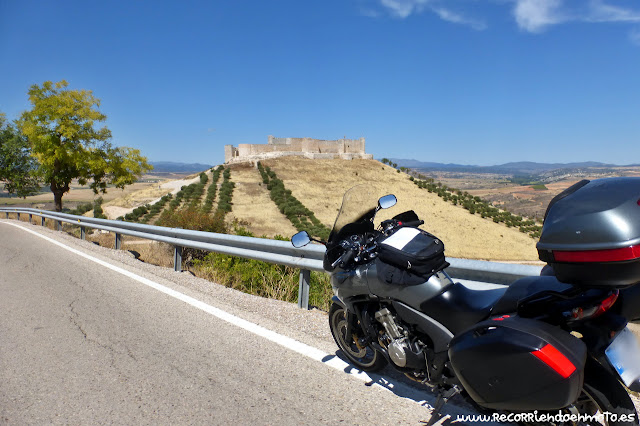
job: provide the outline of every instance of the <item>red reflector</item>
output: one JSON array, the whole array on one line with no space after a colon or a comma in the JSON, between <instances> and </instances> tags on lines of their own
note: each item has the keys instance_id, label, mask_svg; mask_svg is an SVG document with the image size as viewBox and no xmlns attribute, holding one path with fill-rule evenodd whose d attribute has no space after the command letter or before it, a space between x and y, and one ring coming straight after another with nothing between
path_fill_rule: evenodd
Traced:
<instances>
[{"instance_id":1,"label":"red reflector","mask_svg":"<svg viewBox=\"0 0 640 426\"><path fill-rule=\"evenodd\" d=\"M576 369L572 362L568 359L558 350L550 344L548 344L538 350L530 352L559 374L562 378L568 378Z\"/></svg>"},{"instance_id":2,"label":"red reflector","mask_svg":"<svg viewBox=\"0 0 640 426\"><path fill-rule=\"evenodd\" d=\"M553 251L554 258L556 262L610 262L632 260L640 258L640 245L626 247L617 249L582 251Z\"/></svg>"},{"instance_id":3,"label":"red reflector","mask_svg":"<svg viewBox=\"0 0 640 426\"><path fill-rule=\"evenodd\" d=\"M493 318L494 321L502 321L506 318L508 318L511 316L509 315L503 315L500 317Z\"/></svg>"}]
</instances>

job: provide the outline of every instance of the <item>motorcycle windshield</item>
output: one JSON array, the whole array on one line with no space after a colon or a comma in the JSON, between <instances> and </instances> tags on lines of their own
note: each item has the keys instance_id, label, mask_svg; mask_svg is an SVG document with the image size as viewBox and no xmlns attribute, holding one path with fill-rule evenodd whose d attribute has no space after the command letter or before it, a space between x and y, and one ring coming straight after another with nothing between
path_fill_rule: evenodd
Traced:
<instances>
[{"instance_id":1,"label":"motorcycle windshield","mask_svg":"<svg viewBox=\"0 0 640 426\"><path fill-rule=\"evenodd\" d=\"M337 216L332 230L330 235L329 242L339 235L345 226L353 223L362 222L370 220L375 214L378 203L378 199L383 195L381 190L368 184L363 184L352 187L345 193L340 210Z\"/></svg>"}]
</instances>

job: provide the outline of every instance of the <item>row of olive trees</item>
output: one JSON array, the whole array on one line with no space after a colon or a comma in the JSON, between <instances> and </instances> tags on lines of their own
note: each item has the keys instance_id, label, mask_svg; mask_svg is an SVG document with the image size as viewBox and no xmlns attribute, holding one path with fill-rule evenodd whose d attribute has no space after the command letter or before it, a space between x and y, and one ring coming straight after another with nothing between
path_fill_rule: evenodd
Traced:
<instances>
[{"instance_id":1,"label":"row of olive trees","mask_svg":"<svg viewBox=\"0 0 640 426\"><path fill-rule=\"evenodd\" d=\"M329 236L330 230L316 218L315 214L307 208L296 198L292 194L291 190L286 189L282 180L277 177L274 171L258 162L258 169L265 185L270 192L270 196L277 206L280 212L286 216L295 228L299 231L306 230L312 235L327 240Z\"/></svg>"},{"instance_id":2,"label":"row of olive trees","mask_svg":"<svg viewBox=\"0 0 640 426\"><path fill-rule=\"evenodd\" d=\"M232 210L232 196L235 185L231 180L231 169L220 166L213 171L213 181L209 187L204 203L200 202L204 192L204 186L208 181L208 176L204 172L200 174L200 181L181 188L169 205L160 215L155 224L161 226L220 233L227 233L228 231L225 221L226 214ZM190 251L189 257L200 258L207 254L194 251ZM212 203L218 194L218 206L215 212L211 215ZM218 179L222 173L223 181L218 191L216 191Z\"/></svg>"},{"instance_id":3,"label":"row of olive trees","mask_svg":"<svg viewBox=\"0 0 640 426\"><path fill-rule=\"evenodd\" d=\"M386 158L384 158L380 161L384 164L386 164L394 168L398 169L398 172L402 172L407 173L411 170L403 166L399 167L398 168L398 164L393 162L390 160Z\"/></svg>"},{"instance_id":4,"label":"row of olive trees","mask_svg":"<svg viewBox=\"0 0 640 426\"><path fill-rule=\"evenodd\" d=\"M460 205L472 214L478 214L483 218L490 218L496 223L503 223L509 227L514 227L534 238L538 238L541 233L542 227L533 220L516 215L504 210L498 209L479 197L472 195L465 191L448 187L440 182L436 182L432 179L420 175L419 179L411 178L418 187L425 189L440 196L444 201L448 201L454 205Z\"/></svg>"},{"instance_id":5,"label":"row of olive trees","mask_svg":"<svg viewBox=\"0 0 640 426\"><path fill-rule=\"evenodd\" d=\"M23 197L39 192L42 185L47 185L53 193L56 211L62 211L62 196L70 190L71 182L76 178L81 185L88 184L94 193L105 192L109 184L121 189L133 183L144 173L152 169L139 150L127 147L115 147L110 143L111 133L107 127L96 128L96 124L106 120L106 115L99 111L100 100L94 97L91 91L67 89L68 83L63 80L56 83L49 81L31 86L28 92L31 109L22 113L20 117L12 122L8 122L5 115L0 113L0 178L8 192Z\"/></svg>"},{"instance_id":6,"label":"row of olive trees","mask_svg":"<svg viewBox=\"0 0 640 426\"><path fill-rule=\"evenodd\" d=\"M209 187L207 191L207 195L203 204L202 209L204 213L208 213L212 210L213 204L216 198L217 194L217 184L219 180L220 176L224 169L224 166L221 165L216 168L211 168L212 176L212 182Z\"/></svg>"}]
</instances>

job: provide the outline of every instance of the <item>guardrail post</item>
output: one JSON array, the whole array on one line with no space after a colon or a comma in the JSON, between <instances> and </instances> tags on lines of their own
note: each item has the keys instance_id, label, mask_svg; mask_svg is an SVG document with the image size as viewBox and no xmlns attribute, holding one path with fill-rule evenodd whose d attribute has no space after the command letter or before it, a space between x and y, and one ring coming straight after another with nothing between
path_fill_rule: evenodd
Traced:
<instances>
[{"instance_id":1,"label":"guardrail post","mask_svg":"<svg viewBox=\"0 0 640 426\"><path fill-rule=\"evenodd\" d=\"M32 214L29 214L29 222L31 225L32 221Z\"/></svg>"},{"instance_id":2,"label":"guardrail post","mask_svg":"<svg viewBox=\"0 0 640 426\"><path fill-rule=\"evenodd\" d=\"M174 269L177 273L182 271L182 255L183 247L179 246L174 246Z\"/></svg>"},{"instance_id":3,"label":"guardrail post","mask_svg":"<svg viewBox=\"0 0 640 426\"><path fill-rule=\"evenodd\" d=\"M9 219L9 212L5 212L6 215L6 219Z\"/></svg>"},{"instance_id":4,"label":"guardrail post","mask_svg":"<svg viewBox=\"0 0 640 426\"><path fill-rule=\"evenodd\" d=\"M61 231L62 229L62 221L57 221L56 231L57 229L57 231Z\"/></svg>"},{"instance_id":5,"label":"guardrail post","mask_svg":"<svg viewBox=\"0 0 640 426\"><path fill-rule=\"evenodd\" d=\"M16 213L17 217L17 220L20 221L20 213L18 212Z\"/></svg>"},{"instance_id":6,"label":"guardrail post","mask_svg":"<svg viewBox=\"0 0 640 426\"><path fill-rule=\"evenodd\" d=\"M86 228L85 226L81 226L80 229L80 236L82 240L86 240Z\"/></svg>"},{"instance_id":7,"label":"guardrail post","mask_svg":"<svg viewBox=\"0 0 640 426\"><path fill-rule=\"evenodd\" d=\"M116 250L120 250L122 246L122 235L116 232L115 235L115 248Z\"/></svg>"},{"instance_id":8,"label":"guardrail post","mask_svg":"<svg viewBox=\"0 0 640 426\"><path fill-rule=\"evenodd\" d=\"M299 283L298 304L298 308L309 310L309 299L310 277L310 270L301 270L300 273Z\"/></svg>"},{"instance_id":9,"label":"guardrail post","mask_svg":"<svg viewBox=\"0 0 640 426\"><path fill-rule=\"evenodd\" d=\"M43 216L41 216L41 226L43 226L44 228L45 224L45 217Z\"/></svg>"}]
</instances>

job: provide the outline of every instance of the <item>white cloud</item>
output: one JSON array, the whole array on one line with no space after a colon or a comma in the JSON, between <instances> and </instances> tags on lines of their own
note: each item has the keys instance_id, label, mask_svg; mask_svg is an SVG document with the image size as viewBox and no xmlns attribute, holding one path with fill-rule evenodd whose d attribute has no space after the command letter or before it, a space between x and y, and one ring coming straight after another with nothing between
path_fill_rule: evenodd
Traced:
<instances>
[{"instance_id":1,"label":"white cloud","mask_svg":"<svg viewBox=\"0 0 640 426\"><path fill-rule=\"evenodd\" d=\"M476 30L483 30L487 28L486 23L482 21L466 17L462 15L444 8L433 7L432 10L435 13L442 19L449 22L470 26L472 28Z\"/></svg>"},{"instance_id":2,"label":"white cloud","mask_svg":"<svg viewBox=\"0 0 640 426\"><path fill-rule=\"evenodd\" d=\"M413 14L421 13L425 10L429 10L437 15L442 19L446 21L467 26L477 30L482 30L486 29L486 24L482 21L467 17L460 13L455 12L447 8L439 6L440 0L379 0L381 5L389 11L393 15L399 18L404 19Z\"/></svg>"},{"instance_id":3,"label":"white cloud","mask_svg":"<svg viewBox=\"0 0 640 426\"><path fill-rule=\"evenodd\" d=\"M618 22L625 23L640 22L640 11L608 4L603 0L581 0L577 1L563 0L515 0L513 11L514 16L519 27L524 30L535 33L543 31L547 27L567 22L612 23Z\"/></svg>"},{"instance_id":4,"label":"white cloud","mask_svg":"<svg viewBox=\"0 0 640 426\"><path fill-rule=\"evenodd\" d=\"M584 20L588 22L640 22L640 11L609 5L600 0L591 0L589 3L589 10L587 15Z\"/></svg>"},{"instance_id":5,"label":"white cloud","mask_svg":"<svg viewBox=\"0 0 640 426\"><path fill-rule=\"evenodd\" d=\"M560 23L564 20L560 8L562 4L561 0L517 0L513 12L514 16L519 27L530 32L540 32L548 26Z\"/></svg>"},{"instance_id":6,"label":"white cloud","mask_svg":"<svg viewBox=\"0 0 640 426\"><path fill-rule=\"evenodd\" d=\"M378 11L373 9L360 7L360 14L363 16L371 18L376 18L380 17L381 13Z\"/></svg>"},{"instance_id":7,"label":"white cloud","mask_svg":"<svg viewBox=\"0 0 640 426\"><path fill-rule=\"evenodd\" d=\"M394 15L402 19L406 18L412 14L421 12L429 1L430 0L380 0L380 3L390 11Z\"/></svg>"},{"instance_id":8,"label":"white cloud","mask_svg":"<svg viewBox=\"0 0 640 426\"><path fill-rule=\"evenodd\" d=\"M625 24L640 23L640 7L636 9L610 4L612 0L355 0L371 5L360 9L363 15L371 17L378 17L382 14L389 14L401 19L405 19L413 15L425 12L435 13L441 20L470 27L476 30L485 30L488 26L484 19L477 18L479 6L483 2L496 4L509 8L519 28L526 32L540 33L552 26L571 22L594 23L618 23ZM634 29L629 34L630 41L640 45L640 29Z\"/></svg>"}]
</instances>

